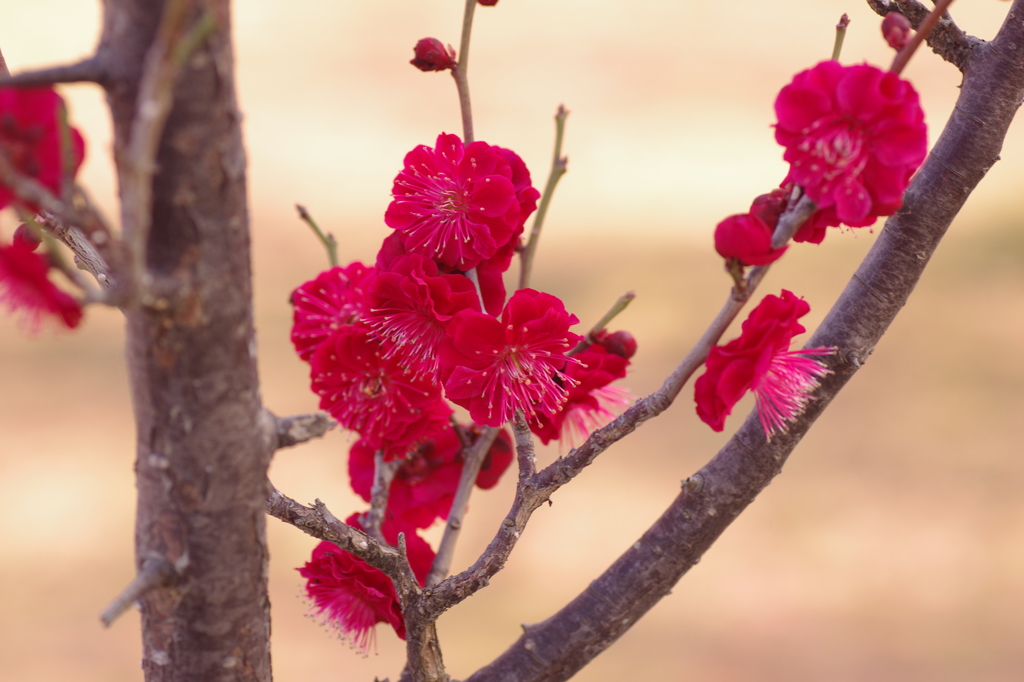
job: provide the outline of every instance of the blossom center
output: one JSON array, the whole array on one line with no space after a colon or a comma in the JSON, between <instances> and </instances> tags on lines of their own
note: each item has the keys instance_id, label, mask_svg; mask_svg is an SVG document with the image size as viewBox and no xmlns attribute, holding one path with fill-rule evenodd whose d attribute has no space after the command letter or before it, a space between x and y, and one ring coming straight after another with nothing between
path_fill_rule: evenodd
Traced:
<instances>
[{"instance_id":1,"label":"blossom center","mask_svg":"<svg viewBox=\"0 0 1024 682\"><path fill-rule=\"evenodd\" d=\"M834 121L819 120L809 129L807 138L800 145L801 149L823 164L822 173L827 180L842 175L858 175L863 169L867 160L865 149L865 135L860 126L854 121Z\"/></svg>"}]
</instances>

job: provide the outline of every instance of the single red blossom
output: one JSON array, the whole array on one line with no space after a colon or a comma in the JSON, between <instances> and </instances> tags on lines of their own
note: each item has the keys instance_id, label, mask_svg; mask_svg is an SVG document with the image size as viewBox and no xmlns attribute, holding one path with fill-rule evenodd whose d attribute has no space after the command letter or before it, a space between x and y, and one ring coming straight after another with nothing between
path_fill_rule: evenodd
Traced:
<instances>
[{"instance_id":1,"label":"single red blossom","mask_svg":"<svg viewBox=\"0 0 1024 682\"><path fill-rule=\"evenodd\" d=\"M316 278L301 285L292 293L290 300L294 308L291 340L300 358L307 362L322 342L340 327L358 322L367 313L365 285L373 274L374 269L359 262L354 262L344 267L338 266L319 274Z\"/></svg>"},{"instance_id":2,"label":"single red blossom","mask_svg":"<svg viewBox=\"0 0 1024 682\"><path fill-rule=\"evenodd\" d=\"M480 310L479 296L471 280L462 275L442 275L434 262L421 255L409 254L394 261L386 272L379 271L367 285L368 312L364 320L377 337L387 341L386 357L399 358L410 371L435 378L438 371L437 351L444 338L446 324L457 311L464 309Z\"/></svg>"},{"instance_id":3,"label":"single red blossom","mask_svg":"<svg viewBox=\"0 0 1024 682\"><path fill-rule=\"evenodd\" d=\"M884 18L881 24L881 31L885 40L889 46L898 52L904 48L911 40L913 32L912 26L906 16L898 12L889 12Z\"/></svg>"},{"instance_id":4,"label":"single red blossom","mask_svg":"<svg viewBox=\"0 0 1024 682\"><path fill-rule=\"evenodd\" d=\"M456 64L455 58L456 54L454 49L450 45L446 47L438 40L434 38L423 38L418 41L414 49L414 58L409 62L422 71L441 71L453 68Z\"/></svg>"},{"instance_id":5,"label":"single red blossom","mask_svg":"<svg viewBox=\"0 0 1024 682\"><path fill-rule=\"evenodd\" d=\"M581 337L568 329L579 319L565 311L564 304L557 297L530 289L516 291L507 303L500 320L473 310L460 310L449 323L440 353L441 370L446 396L453 402L468 409L474 421L487 426L498 426L508 421L517 409L521 409L530 421L539 414L553 415L566 400L565 376L556 379L556 373L563 369L569 360L565 353L576 345Z\"/></svg>"},{"instance_id":6,"label":"single red blossom","mask_svg":"<svg viewBox=\"0 0 1024 682\"><path fill-rule=\"evenodd\" d=\"M717 225L714 236L715 247L718 254L727 260L737 260L743 266L758 266L770 264L782 256L788 247L772 249L772 240L773 232L765 222L754 213L732 215Z\"/></svg>"},{"instance_id":7,"label":"single red blossom","mask_svg":"<svg viewBox=\"0 0 1024 682\"><path fill-rule=\"evenodd\" d=\"M8 245L0 244L0 300L14 313L21 312L29 330L33 332L38 331L43 316L55 317L68 328L76 328L83 316L82 307L73 297L57 288L48 277L49 264L46 258L22 243Z\"/></svg>"},{"instance_id":8,"label":"single red blossom","mask_svg":"<svg viewBox=\"0 0 1024 682\"><path fill-rule=\"evenodd\" d=\"M897 76L868 65L843 66L834 61L826 61L796 75L791 83L782 89L775 103L777 117L776 140L786 148L784 159L790 163L790 171L782 185L791 182L803 187L823 215L808 221L819 226L806 231L817 237L822 223L858 227L872 225L878 216L891 215L901 206L903 193L927 152L927 130L917 94L911 85ZM795 241L811 241L802 229L794 236Z\"/></svg>"},{"instance_id":9,"label":"single red blossom","mask_svg":"<svg viewBox=\"0 0 1024 682\"><path fill-rule=\"evenodd\" d=\"M567 399L559 411L551 415L540 414L530 424L531 430L546 444L553 440L565 441L571 448L583 442L591 432L607 424L625 409L635 398L626 390L608 385L612 382L625 376L630 363L627 358L611 351L600 343L594 343L572 357L578 362L569 364L563 372L568 379Z\"/></svg>"},{"instance_id":10,"label":"single red blossom","mask_svg":"<svg viewBox=\"0 0 1024 682\"><path fill-rule=\"evenodd\" d=\"M742 396L750 389L755 393L759 417L768 439L777 432L785 432L787 423L802 413L809 399L809 393L818 386L820 378L830 373L829 369L812 357L834 354L832 347L789 351L792 338L806 330L797 320L810 311L809 304L785 289L780 296L767 295L743 323L741 335L723 346L712 347L706 362L706 371L695 383L695 398L698 416L715 431L723 431L725 419Z\"/></svg>"},{"instance_id":11,"label":"single red blossom","mask_svg":"<svg viewBox=\"0 0 1024 682\"><path fill-rule=\"evenodd\" d=\"M412 450L398 468L390 486L386 512L387 518L419 528L427 528L439 518L447 519L461 477L463 465L461 441L452 427L419 444ZM373 484L375 451L364 439L355 443L350 450L349 471L353 491L369 503ZM511 439L507 431L503 429L486 455L476 482L478 487L486 489L494 486L513 459ZM471 427L466 430L471 435L480 435Z\"/></svg>"},{"instance_id":12,"label":"single red blossom","mask_svg":"<svg viewBox=\"0 0 1024 682\"><path fill-rule=\"evenodd\" d=\"M337 330L321 344L310 359L312 390L320 396L320 408L328 411L343 427L357 432L376 449L384 449L386 458L390 460L404 456L410 446L435 434L447 426L452 410L441 397L440 388L433 380L407 372L398 359L384 357L380 344L371 337L369 329L361 325L345 325Z\"/></svg>"},{"instance_id":13,"label":"single red blossom","mask_svg":"<svg viewBox=\"0 0 1024 682\"><path fill-rule=\"evenodd\" d=\"M0 87L0 154L4 154L17 171L34 179L55 194L60 194L64 175L64 162L60 118L63 101L50 86L33 87ZM70 150L72 165L71 172L73 177L84 159L84 140L76 129L70 128ZM0 209L15 201L15 195L6 187L0 184ZM38 207L29 206L33 211Z\"/></svg>"},{"instance_id":14,"label":"single red blossom","mask_svg":"<svg viewBox=\"0 0 1024 682\"><path fill-rule=\"evenodd\" d=\"M403 641L406 635L400 604L392 582L384 573L330 542L323 541L314 549L310 561L297 570L306 580L306 593L312 602L315 615L321 616L324 622L333 626L365 654L375 642L375 625L382 622L390 624ZM414 528L386 522L382 527L384 538L393 545L397 543L397 534L404 531L409 562L422 585L435 555L426 542L416 534ZM353 514L345 523L362 530L357 514Z\"/></svg>"},{"instance_id":15,"label":"single red blossom","mask_svg":"<svg viewBox=\"0 0 1024 682\"><path fill-rule=\"evenodd\" d=\"M405 640L405 626L400 604L392 582L384 573L331 543L323 540L313 551L311 560L297 570L306 580L305 590L315 609L314 614L321 617L324 622L333 626L365 654L375 643L375 624L383 622L391 625L401 639Z\"/></svg>"},{"instance_id":16,"label":"single red blossom","mask_svg":"<svg viewBox=\"0 0 1024 682\"><path fill-rule=\"evenodd\" d=\"M392 193L394 198L385 214L385 224L401 233L406 252L420 254L438 262L443 267L465 272L494 256L508 243L524 222L529 203L521 204L519 198L525 191L517 191L514 171L501 148L479 141L464 146L458 135L440 134L434 148L420 145L406 155L403 169L395 179Z\"/></svg>"}]
</instances>

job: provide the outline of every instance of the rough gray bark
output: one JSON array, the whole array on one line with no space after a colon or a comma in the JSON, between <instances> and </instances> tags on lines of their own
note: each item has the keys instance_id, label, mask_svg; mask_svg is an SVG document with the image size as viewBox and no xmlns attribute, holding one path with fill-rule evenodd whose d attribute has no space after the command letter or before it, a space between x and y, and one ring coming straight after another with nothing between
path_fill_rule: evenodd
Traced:
<instances>
[{"instance_id":1,"label":"rough gray bark","mask_svg":"<svg viewBox=\"0 0 1024 682\"><path fill-rule=\"evenodd\" d=\"M228 1L185 2L187 20L194 23L204 10L214 13L216 28L186 60L173 90L173 103L157 149L143 281L133 283L156 294L136 297L126 306L128 359L138 435L136 464L138 492L136 543L138 565L152 557L164 557L176 568L172 582L142 597L143 663L147 681L271 680L264 501L269 491L266 476L275 431L262 410L256 369L244 155L236 103ZM141 0L105 0L104 30L97 55L114 122L115 154L124 204L128 176L137 171L128 155L144 64L155 37L166 3ZM122 217L125 241L130 244L142 228L125 208Z\"/></svg>"}]
</instances>

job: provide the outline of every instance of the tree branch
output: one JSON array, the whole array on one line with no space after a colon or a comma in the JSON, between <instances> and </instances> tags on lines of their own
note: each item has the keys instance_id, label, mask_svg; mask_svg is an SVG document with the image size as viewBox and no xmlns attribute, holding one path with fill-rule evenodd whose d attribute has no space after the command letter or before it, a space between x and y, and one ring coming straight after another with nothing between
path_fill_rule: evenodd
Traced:
<instances>
[{"instance_id":1,"label":"tree branch","mask_svg":"<svg viewBox=\"0 0 1024 682\"><path fill-rule=\"evenodd\" d=\"M780 470L789 455L824 409L864 362L908 298L943 235L973 189L997 159L1003 139L1024 94L1024 0L1015 0L1005 23L993 43L978 44L972 52L958 104L930 156L908 189L902 209L888 220L873 248L807 346L838 346L840 353L827 361L834 373L824 378L818 396L788 430L767 441L756 415L752 413L730 442L699 472L685 481L681 493L657 522L586 590L550 619L531 627L500 657L474 674L465 682L551 682L567 679L607 647L663 597Z\"/></svg>"},{"instance_id":2,"label":"tree branch","mask_svg":"<svg viewBox=\"0 0 1024 682\"><path fill-rule=\"evenodd\" d=\"M306 507L274 488L265 503L266 513L299 529L315 538L330 542L360 558L368 564L384 572L395 584L400 597L419 594L420 587L406 559L399 550L377 541L367 534L344 523L332 514L320 500L315 501L313 507Z\"/></svg>"}]
</instances>

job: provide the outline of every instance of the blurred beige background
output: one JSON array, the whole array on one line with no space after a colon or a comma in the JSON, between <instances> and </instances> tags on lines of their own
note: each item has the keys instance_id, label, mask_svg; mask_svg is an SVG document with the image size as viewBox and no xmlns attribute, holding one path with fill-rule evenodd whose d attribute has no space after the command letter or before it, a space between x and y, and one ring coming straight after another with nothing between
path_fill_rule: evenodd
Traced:
<instances>
[{"instance_id":1,"label":"blurred beige background","mask_svg":"<svg viewBox=\"0 0 1024 682\"><path fill-rule=\"evenodd\" d=\"M868 363L795 453L786 470L654 611L576 678L590 682L637 679L770 680L1024 680L1024 449L1018 436L1024 411L1024 208L1020 203L1024 125L1017 124L993 170L964 210L911 301ZM707 2L655 0L646 3L504 0L497 7L478 9L470 69L478 138L517 150L542 186L550 160L551 118L559 102L571 109L565 147L571 170L558 189L535 272L535 286L557 294L588 325L627 289L639 296L619 321L641 344L627 387L640 396L655 390L723 301L729 284L710 245L713 224L775 185L786 172L771 132L773 97L793 74L830 54L833 24L844 11L852 17L843 60L887 65L892 56L879 37L878 19L857 0ZM415 40L428 35L457 45L462 3L452 0L248 2L236 2L237 67L248 149L261 368L265 403L280 415L311 410L317 404L288 342L289 291L324 267L324 256L293 213L300 201L343 242L343 259L371 260L386 231L381 218L404 153L442 132L460 132L454 89L448 75L420 73L407 64ZM29 337L6 315L0 322L0 681L140 680L138 617L132 612L104 631L97 614L133 576L133 429L121 351L122 323L116 311L89 310L83 329ZM586 586L670 504L681 480L701 466L730 435L713 433L695 418L688 389L669 412L608 452L537 514L506 569L484 591L440 620L445 658L452 676L465 677ZM389 631L379 630L377 653L363 658L307 617L297 572L316 542L269 518L275 671L279 680L368 680L400 673L402 645ZM0 10L0 45L13 71L73 60L89 53L98 37L99 3L79 0L4 1ZM811 302L810 328L821 318L875 237L861 229L792 249L765 282L766 293L789 287ZM279 453L270 473L276 485L301 501L322 497L339 516L361 508L345 480L347 436L336 432L320 442ZM109 154L110 134L101 93L89 85L62 88L89 146L81 178L110 217L117 217ZM905 73L919 88L935 140L957 94L957 71L926 52ZM512 479L475 499L457 565L466 566L484 546L510 503ZM991 39L1009 5L991 0L962 0L953 14L969 33ZM9 240L13 220L1 215L0 235ZM737 425L751 405L744 402L728 425Z\"/></svg>"}]
</instances>

